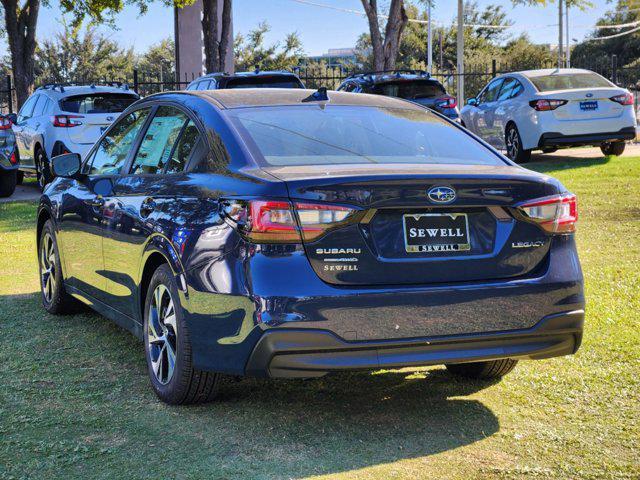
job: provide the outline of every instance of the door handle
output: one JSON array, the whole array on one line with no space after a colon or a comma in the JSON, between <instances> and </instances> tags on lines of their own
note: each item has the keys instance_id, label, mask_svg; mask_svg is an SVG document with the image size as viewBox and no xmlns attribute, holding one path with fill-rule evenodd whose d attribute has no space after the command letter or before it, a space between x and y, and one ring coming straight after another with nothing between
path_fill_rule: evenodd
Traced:
<instances>
[{"instance_id":1,"label":"door handle","mask_svg":"<svg viewBox=\"0 0 640 480\"><path fill-rule=\"evenodd\" d=\"M152 197L148 197L143 200L143 201L140 207L140 215L143 217L147 217L156 209L157 205L155 201Z\"/></svg>"}]
</instances>

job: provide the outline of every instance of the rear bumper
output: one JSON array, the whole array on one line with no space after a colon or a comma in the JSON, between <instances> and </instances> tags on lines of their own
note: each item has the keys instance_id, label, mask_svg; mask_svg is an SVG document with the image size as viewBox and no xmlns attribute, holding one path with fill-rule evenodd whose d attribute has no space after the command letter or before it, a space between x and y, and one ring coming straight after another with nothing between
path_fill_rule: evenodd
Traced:
<instances>
[{"instance_id":1,"label":"rear bumper","mask_svg":"<svg viewBox=\"0 0 640 480\"><path fill-rule=\"evenodd\" d=\"M256 345L247 363L246 374L259 377L314 377L337 371L360 369L366 370L491 360L503 358L530 359L542 359L576 353L581 343L584 320L584 310L575 310L545 317L532 328L486 334L448 336L428 338L386 341L346 342L328 331L287 329L271 330L264 333Z\"/></svg>"},{"instance_id":2,"label":"rear bumper","mask_svg":"<svg viewBox=\"0 0 640 480\"><path fill-rule=\"evenodd\" d=\"M615 132L608 132L573 135L566 135L556 132L549 132L541 135L538 144L538 148L578 146L599 144L603 142L612 141L618 141L631 140L636 137L636 131L635 127L627 127Z\"/></svg>"}]
</instances>

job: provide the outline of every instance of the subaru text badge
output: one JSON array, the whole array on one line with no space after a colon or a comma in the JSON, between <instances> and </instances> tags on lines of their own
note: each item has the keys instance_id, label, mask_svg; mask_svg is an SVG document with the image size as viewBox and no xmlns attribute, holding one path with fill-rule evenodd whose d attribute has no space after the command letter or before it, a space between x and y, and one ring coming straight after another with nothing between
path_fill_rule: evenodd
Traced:
<instances>
[{"instance_id":1,"label":"subaru text badge","mask_svg":"<svg viewBox=\"0 0 640 480\"><path fill-rule=\"evenodd\" d=\"M437 186L428 190L427 194L430 200L435 203L450 203L456 199L456 193L454 189L449 187L443 186Z\"/></svg>"}]
</instances>

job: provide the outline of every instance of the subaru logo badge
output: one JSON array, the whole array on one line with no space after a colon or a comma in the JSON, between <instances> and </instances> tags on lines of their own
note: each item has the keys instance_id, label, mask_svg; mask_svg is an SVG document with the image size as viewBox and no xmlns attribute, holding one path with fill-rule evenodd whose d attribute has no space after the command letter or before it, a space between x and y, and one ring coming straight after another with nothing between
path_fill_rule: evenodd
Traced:
<instances>
[{"instance_id":1,"label":"subaru logo badge","mask_svg":"<svg viewBox=\"0 0 640 480\"><path fill-rule=\"evenodd\" d=\"M427 194L430 200L435 203L450 203L456 199L456 194L455 190L449 187L443 186L437 186L428 190Z\"/></svg>"},{"instance_id":2,"label":"subaru logo badge","mask_svg":"<svg viewBox=\"0 0 640 480\"><path fill-rule=\"evenodd\" d=\"M591 98L593 97L593 93L587 93L586 96L587 98Z\"/></svg>"}]
</instances>

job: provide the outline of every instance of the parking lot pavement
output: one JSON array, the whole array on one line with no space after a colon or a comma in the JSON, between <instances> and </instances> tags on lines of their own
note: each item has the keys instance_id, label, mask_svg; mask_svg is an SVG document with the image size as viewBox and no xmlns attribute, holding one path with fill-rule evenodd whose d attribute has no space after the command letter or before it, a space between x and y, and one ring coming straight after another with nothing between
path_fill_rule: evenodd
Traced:
<instances>
[{"instance_id":1,"label":"parking lot pavement","mask_svg":"<svg viewBox=\"0 0 640 480\"><path fill-rule=\"evenodd\" d=\"M17 185L14 194L7 198L0 198L0 203L12 202L21 201L30 201L39 199L41 193L38 187L36 182L26 182L22 185Z\"/></svg>"}]
</instances>

